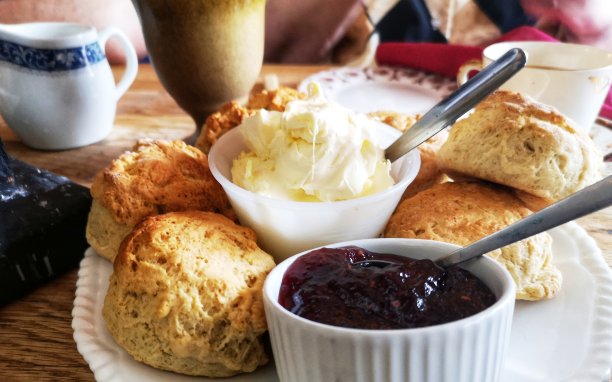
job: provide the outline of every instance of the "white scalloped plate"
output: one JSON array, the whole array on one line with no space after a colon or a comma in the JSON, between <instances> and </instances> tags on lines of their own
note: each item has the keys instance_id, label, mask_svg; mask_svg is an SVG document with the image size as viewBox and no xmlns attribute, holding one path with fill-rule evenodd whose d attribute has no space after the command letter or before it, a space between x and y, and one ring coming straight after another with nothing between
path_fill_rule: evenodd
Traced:
<instances>
[{"instance_id":1,"label":"white scalloped plate","mask_svg":"<svg viewBox=\"0 0 612 382\"><path fill-rule=\"evenodd\" d=\"M502 376L502 382L538 382L561 381L600 382L605 379L612 361L612 274L595 242L580 226L572 222L550 231L553 238L554 261L563 273L564 283L560 294L551 300L536 302L518 302L515 309L510 345ZM89 365L98 382L147 381L213 381L208 378L187 377L155 369L135 361L116 344L106 328L101 315L102 306L112 268L110 263L89 249L81 263L78 277L72 324L77 348ZM269 365L253 373L222 380L227 382L246 381L278 381L273 365Z\"/></svg>"},{"instance_id":2,"label":"white scalloped plate","mask_svg":"<svg viewBox=\"0 0 612 382\"><path fill-rule=\"evenodd\" d=\"M319 83L324 93L329 100L361 113L388 110L411 114L423 114L449 94L456 88L456 83L447 78L407 68L381 67L358 68L342 67L316 73L303 80L297 88L301 91L306 92L308 83L315 81Z\"/></svg>"}]
</instances>

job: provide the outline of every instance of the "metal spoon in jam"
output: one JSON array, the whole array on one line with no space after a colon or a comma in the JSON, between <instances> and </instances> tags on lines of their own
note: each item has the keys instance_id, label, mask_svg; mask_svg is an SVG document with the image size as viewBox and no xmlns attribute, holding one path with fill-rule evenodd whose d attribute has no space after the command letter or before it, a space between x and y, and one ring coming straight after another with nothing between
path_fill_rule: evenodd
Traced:
<instances>
[{"instance_id":1,"label":"metal spoon in jam","mask_svg":"<svg viewBox=\"0 0 612 382\"><path fill-rule=\"evenodd\" d=\"M448 267L469 261L491 251L540 233L591 213L612 205L612 174L602 180L520 220L505 228L495 233L485 237L465 247L459 249L434 261L440 267ZM390 261L380 260L364 260L360 265L383 267L389 265Z\"/></svg>"}]
</instances>

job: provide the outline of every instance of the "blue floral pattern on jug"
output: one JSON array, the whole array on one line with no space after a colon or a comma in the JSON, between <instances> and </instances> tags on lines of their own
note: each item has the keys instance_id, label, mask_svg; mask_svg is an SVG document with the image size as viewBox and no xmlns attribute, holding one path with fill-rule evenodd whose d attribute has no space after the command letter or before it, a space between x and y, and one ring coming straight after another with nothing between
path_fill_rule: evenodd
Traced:
<instances>
[{"instance_id":1,"label":"blue floral pattern on jug","mask_svg":"<svg viewBox=\"0 0 612 382\"><path fill-rule=\"evenodd\" d=\"M80 69L97 63L105 59L105 55L100 46L97 42L78 47L61 49L46 49L29 47L0 39L0 61L6 62L12 64L31 70L50 72L66 71Z\"/></svg>"}]
</instances>

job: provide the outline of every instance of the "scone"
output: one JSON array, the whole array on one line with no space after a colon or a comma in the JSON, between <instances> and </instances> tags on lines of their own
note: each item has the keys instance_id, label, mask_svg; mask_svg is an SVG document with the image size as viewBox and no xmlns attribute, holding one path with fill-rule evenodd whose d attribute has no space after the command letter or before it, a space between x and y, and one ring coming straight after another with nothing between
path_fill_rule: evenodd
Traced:
<instances>
[{"instance_id":1,"label":"scone","mask_svg":"<svg viewBox=\"0 0 612 382\"><path fill-rule=\"evenodd\" d=\"M435 185L402 202L390 219L384 233L384 237L404 237L442 241L464 246L495 232L532 213L511 191L496 185L479 182L448 182ZM516 299L535 300L552 297L561 289L562 275L552 262L552 240L549 234L542 233L490 253L488 255L505 266L511 274L517 286Z\"/></svg>"},{"instance_id":2,"label":"scone","mask_svg":"<svg viewBox=\"0 0 612 382\"><path fill-rule=\"evenodd\" d=\"M234 214L226 194L210 172L206 155L199 150L180 141L157 141L139 142L130 152L126 152L97 174L91 188L93 200L87 223L86 232L87 241L98 254L112 261L116 256L120 243L136 224L146 217L173 211L196 210L219 212L234 219Z\"/></svg>"},{"instance_id":3,"label":"scone","mask_svg":"<svg viewBox=\"0 0 612 382\"><path fill-rule=\"evenodd\" d=\"M402 132L407 131L419 118L420 120L420 115L416 114L398 113L400 112L385 110L384 110L367 113L367 116L372 119L379 122L384 123Z\"/></svg>"},{"instance_id":4,"label":"scone","mask_svg":"<svg viewBox=\"0 0 612 382\"><path fill-rule=\"evenodd\" d=\"M274 266L272 257L257 247L254 232L218 214L198 211L168 213L148 218L141 222L125 240L115 261L102 313L108 328L115 340L135 359L157 368L184 374L211 377L224 377L254 370L268 361L261 336L267 330L262 301L262 288L265 277Z\"/></svg>"},{"instance_id":5,"label":"scone","mask_svg":"<svg viewBox=\"0 0 612 382\"><path fill-rule=\"evenodd\" d=\"M407 188L402 197L402 200L412 196L425 189L437 184L451 181L447 174L442 170L438 164L437 159L438 152L448 137L448 131L442 130L434 136L421 144L418 148L421 160L421 165L418 173L414 180Z\"/></svg>"},{"instance_id":6,"label":"scone","mask_svg":"<svg viewBox=\"0 0 612 382\"><path fill-rule=\"evenodd\" d=\"M254 110L265 109L271 111L285 111L286 104L297 99L306 99L306 94L298 91L297 89L281 86L276 89L270 90L265 89L251 94L246 106L249 109Z\"/></svg>"},{"instance_id":7,"label":"scone","mask_svg":"<svg viewBox=\"0 0 612 382\"><path fill-rule=\"evenodd\" d=\"M303 99L306 95L292 88L286 87L280 87L273 90L262 90L251 94L245 106L233 101L222 106L220 110L210 115L206 120L203 128L194 145L204 152L208 153L213 144L227 131L241 124L245 118L255 113L256 110L263 109L277 111L284 111L287 103L296 99Z\"/></svg>"},{"instance_id":8,"label":"scone","mask_svg":"<svg viewBox=\"0 0 612 382\"><path fill-rule=\"evenodd\" d=\"M243 120L255 112L244 107L235 101L232 101L222 106L220 110L212 114L206 119L205 124L195 142L195 147L206 153L208 153L213 144L227 131L241 124Z\"/></svg>"},{"instance_id":9,"label":"scone","mask_svg":"<svg viewBox=\"0 0 612 382\"><path fill-rule=\"evenodd\" d=\"M441 148L437 155L438 162L444 171L482 179L509 186L551 201L555 201L571 194L597 181L601 176L602 157L589 137L574 128L574 123L566 118L553 108L537 102L527 96L507 91L497 91L479 104L471 115L453 125L448 139Z\"/></svg>"},{"instance_id":10,"label":"scone","mask_svg":"<svg viewBox=\"0 0 612 382\"><path fill-rule=\"evenodd\" d=\"M410 184L404 193L402 199L415 195L416 193L435 184L441 183L451 180L440 168L437 162L437 153L448 137L448 131L442 130L434 136L421 144L418 148L421 159L421 166L415 179ZM407 131L421 116L389 111L368 112L368 117L375 120L386 124L402 132Z\"/></svg>"}]
</instances>

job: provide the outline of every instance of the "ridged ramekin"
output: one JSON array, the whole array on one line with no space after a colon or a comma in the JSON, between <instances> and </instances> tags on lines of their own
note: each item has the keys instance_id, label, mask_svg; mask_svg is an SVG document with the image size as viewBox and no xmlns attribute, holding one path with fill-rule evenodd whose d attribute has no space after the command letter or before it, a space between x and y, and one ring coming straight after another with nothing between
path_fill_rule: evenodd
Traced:
<instances>
[{"instance_id":1,"label":"ridged ramekin","mask_svg":"<svg viewBox=\"0 0 612 382\"><path fill-rule=\"evenodd\" d=\"M264 284L264 304L277 371L281 381L302 382L332 381L363 382L409 381L414 382L493 382L499 378L509 339L514 306L515 286L511 276L504 267L489 258L483 257L463 266L482 280L496 295L497 301L489 308L475 315L445 324L413 329L383 330L369 330L337 327L308 320L291 313L278 303L279 288L286 270L304 252L286 259L272 270ZM418 258L436 258L457 248L451 244L424 240L387 238L383 239L367 239L333 244L325 247L335 247L354 245L376 252L391 253Z\"/></svg>"}]
</instances>

